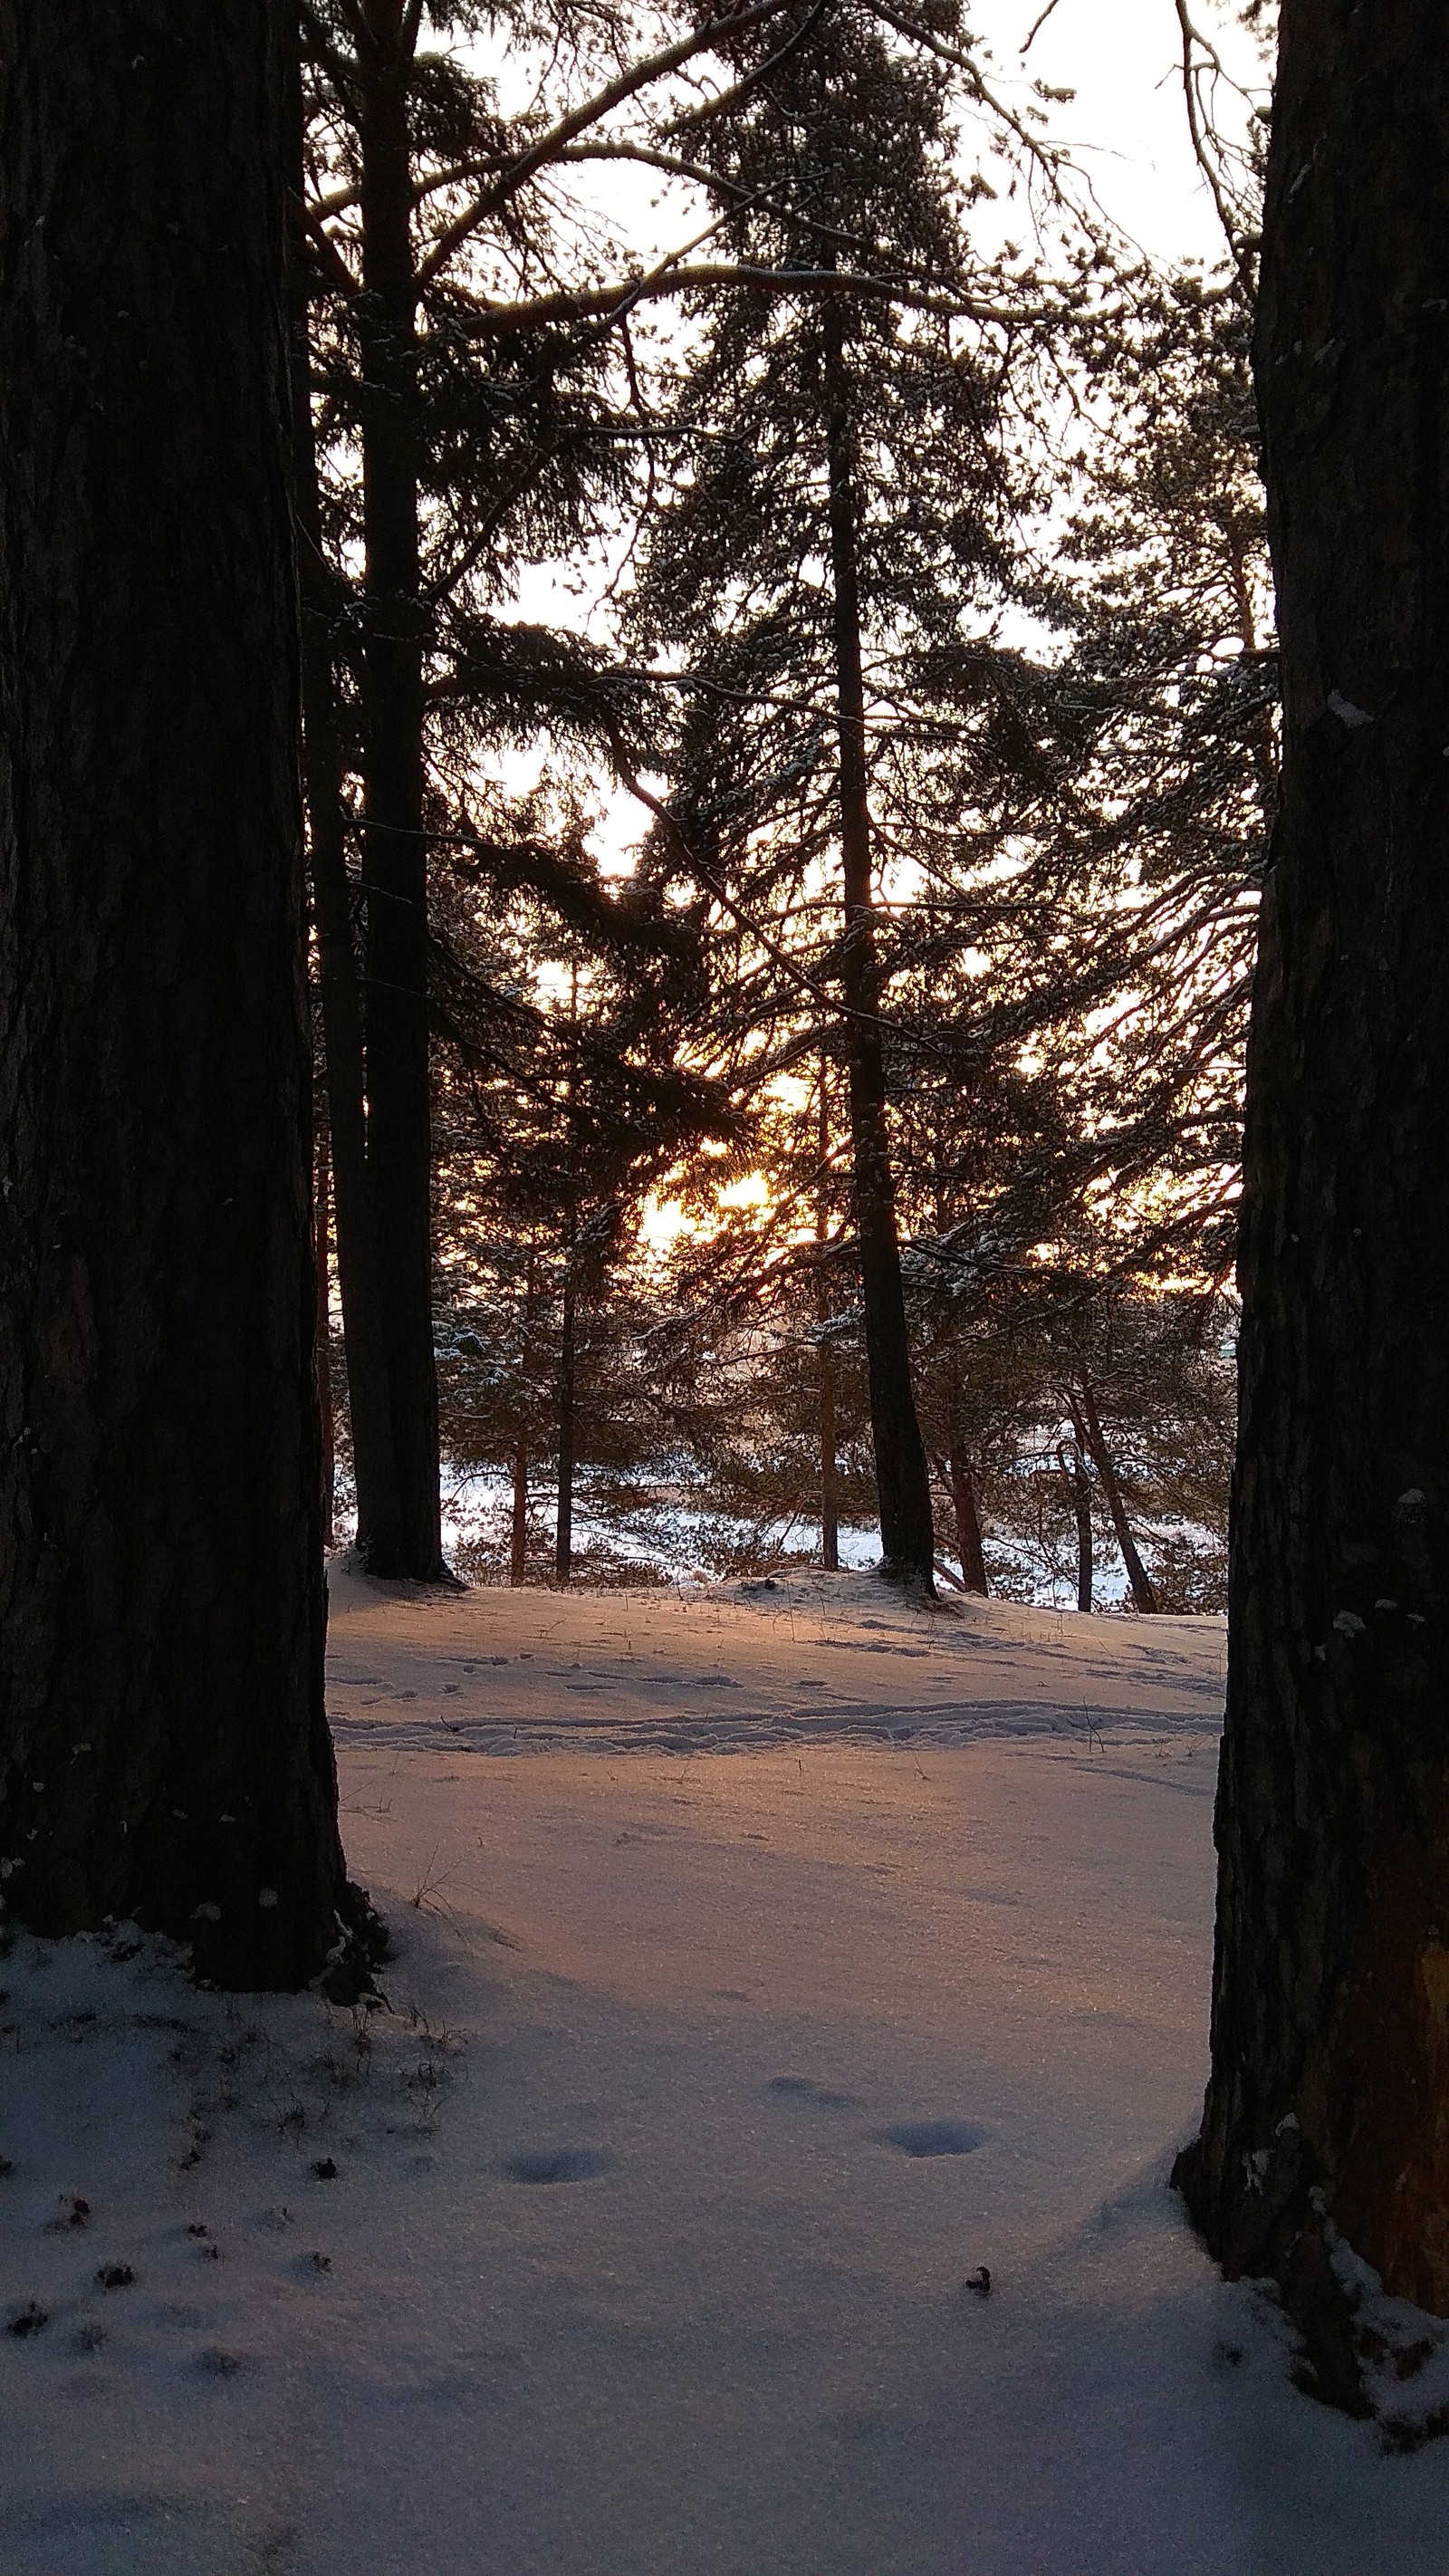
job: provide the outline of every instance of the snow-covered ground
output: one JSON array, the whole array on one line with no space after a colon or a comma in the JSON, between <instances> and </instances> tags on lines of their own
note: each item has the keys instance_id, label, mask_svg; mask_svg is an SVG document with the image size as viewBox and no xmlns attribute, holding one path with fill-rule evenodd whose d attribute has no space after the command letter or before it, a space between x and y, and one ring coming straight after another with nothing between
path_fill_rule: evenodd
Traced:
<instances>
[{"instance_id":1,"label":"snow-covered ground","mask_svg":"<svg viewBox=\"0 0 1449 2576\"><path fill-rule=\"evenodd\" d=\"M1449 2562L1449 2448L1404 2456L1296 2393L1272 2308L1215 2278L1163 2181L1200 2102L1211 1922L1211 1799L1223 1639L1217 1622L1088 1621L993 1604L935 1616L905 1609L864 1576L677 1594L421 1596L333 1577L333 1692L349 1854L396 1930L385 2010L336 2012L314 1998L229 1999L195 1990L156 1944L15 1942L0 1975L0 2314L0 2378L0 2568L14 2576L920 2576L1440 2576Z\"/></svg>"},{"instance_id":2,"label":"snow-covered ground","mask_svg":"<svg viewBox=\"0 0 1449 2576\"><path fill-rule=\"evenodd\" d=\"M1214 1753L1222 1708L1225 1635L1219 1620L1105 1619L950 1597L936 1613L914 1610L868 1573L819 1574L593 1594L478 1590L449 1611L435 1600L333 1574L329 1696L338 1748L377 1755L449 1742L460 1754L575 1749L682 1753L845 1742L961 1744L983 1736L1049 1735L1100 1753L1106 1741L1150 1740L1198 1762Z\"/></svg>"}]
</instances>

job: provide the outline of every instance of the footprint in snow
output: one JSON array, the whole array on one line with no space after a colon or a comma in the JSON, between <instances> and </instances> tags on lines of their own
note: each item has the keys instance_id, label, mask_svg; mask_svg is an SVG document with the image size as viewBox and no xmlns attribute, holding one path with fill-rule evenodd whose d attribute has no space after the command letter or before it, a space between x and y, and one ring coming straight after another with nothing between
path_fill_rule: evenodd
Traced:
<instances>
[{"instance_id":1,"label":"footprint in snow","mask_svg":"<svg viewBox=\"0 0 1449 2576\"><path fill-rule=\"evenodd\" d=\"M899 2443L905 2436L907 2428L900 2419L881 2409L842 2409L823 2418L823 2429L835 2441L848 2445Z\"/></svg>"},{"instance_id":2,"label":"footprint in snow","mask_svg":"<svg viewBox=\"0 0 1449 2576\"><path fill-rule=\"evenodd\" d=\"M579 2182L602 2174L610 2169L612 2158L598 2151L576 2148L522 2151L501 2160L499 2170L505 2178L528 2185L545 2185Z\"/></svg>"},{"instance_id":3,"label":"footprint in snow","mask_svg":"<svg viewBox=\"0 0 1449 2576\"><path fill-rule=\"evenodd\" d=\"M804 2076L786 2074L769 2079L764 2089L767 2098L779 2100L792 2099L808 2103L814 2107L831 2110L842 2110L860 2107L855 2097Z\"/></svg>"},{"instance_id":4,"label":"footprint in snow","mask_svg":"<svg viewBox=\"0 0 1449 2576\"><path fill-rule=\"evenodd\" d=\"M877 2142L893 2146L911 2158L922 2158L963 2155L973 2152L986 2142L988 2132L977 2124L959 2119L940 2118L902 2121L874 2133Z\"/></svg>"},{"instance_id":5,"label":"footprint in snow","mask_svg":"<svg viewBox=\"0 0 1449 2576\"><path fill-rule=\"evenodd\" d=\"M91 2204L83 2197L72 2192L61 2195L58 2213L47 2225L47 2233L59 2233L83 2229L88 2224L91 2214Z\"/></svg>"}]
</instances>

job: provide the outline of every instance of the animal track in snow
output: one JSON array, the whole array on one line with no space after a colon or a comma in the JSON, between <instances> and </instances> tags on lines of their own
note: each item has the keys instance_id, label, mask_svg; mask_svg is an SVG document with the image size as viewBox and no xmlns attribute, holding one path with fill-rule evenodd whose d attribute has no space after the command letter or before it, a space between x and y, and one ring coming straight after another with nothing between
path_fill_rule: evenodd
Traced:
<instances>
[{"instance_id":1,"label":"animal track in snow","mask_svg":"<svg viewBox=\"0 0 1449 2576\"><path fill-rule=\"evenodd\" d=\"M612 2159L599 2151L576 2148L549 2150L524 2150L502 2159L499 2170L506 2178L523 2184L542 2185L577 2182L596 2177L610 2169Z\"/></svg>"},{"instance_id":2,"label":"animal track in snow","mask_svg":"<svg viewBox=\"0 0 1449 2576\"><path fill-rule=\"evenodd\" d=\"M902 2121L876 2132L876 2142L893 2146L911 2158L926 2158L969 2154L985 2143L988 2132L976 2123L958 2119L939 2118Z\"/></svg>"},{"instance_id":3,"label":"animal track in snow","mask_svg":"<svg viewBox=\"0 0 1449 2576\"><path fill-rule=\"evenodd\" d=\"M781 2075L769 2079L764 2089L767 2096L776 2099L796 2099L824 2109L841 2110L861 2107L856 2098L812 2079L797 2075Z\"/></svg>"}]
</instances>

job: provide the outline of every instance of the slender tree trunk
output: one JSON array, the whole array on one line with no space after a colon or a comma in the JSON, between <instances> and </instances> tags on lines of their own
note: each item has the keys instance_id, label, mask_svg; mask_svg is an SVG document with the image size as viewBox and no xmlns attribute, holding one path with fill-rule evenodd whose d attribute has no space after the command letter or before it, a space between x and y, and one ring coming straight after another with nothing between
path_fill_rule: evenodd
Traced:
<instances>
[{"instance_id":1,"label":"slender tree trunk","mask_svg":"<svg viewBox=\"0 0 1449 2576\"><path fill-rule=\"evenodd\" d=\"M578 1198L569 1196L564 1233L565 1268L563 1285L557 1410L558 1422L558 1454L555 1571L557 1584L565 1588L571 1579L576 1420L576 1341L578 1225ZM565 1087L565 1120L570 1149L577 1150L574 1121L578 1074L579 982L578 958L574 954L570 971L568 1064Z\"/></svg>"},{"instance_id":2,"label":"slender tree trunk","mask_svg":"<svg viewBox=\"0 0 1449 2576\"><path fill-rule=\"evenodd\" d=\"M1091 1389L1084 1385L1080 1404L1070 1401L1071 1416L1079 1450L1090 1455L1100 1481L1127 1576L1131 1598L1140 1614L1157 1615L1158 1605L1155 1592L1134 1541L1111 1454L1105 1442Z\"/></svg>"},{"instance_id":3,"label":"slender tree trunk","mask_svg":"<svg viewBox=\"0 0 1449 2576\"><path fill-rule=\"evenodd\" d=\"M527 1584L529 1437L527 1414L519 1422L513 1453L512 1470L513 1475L510 1562L510 1583L517 1588ZM536 1249L530 1244L527 1254L524 1302L519 1361L521 1400L526 1406L533 1375L538 1301Z\"/></svg>"},{"instance_id":4,"label":"slender tree trunk","mask_svg":"<svg viewBox=\"0 0 1449 2576\"><path fill-rule=\"evenodd\" d=\"M362 439L366 630L364 647L367 1152L377 1217L378 1272L399 1509L395 1558L384 1564L380 1539L370 1545L369 1562L377 1572L436 1579L442 1572L437 1390L432 1328L430 1063L427 988L427 865L424 826L423 673L416 423L418 391L408 83L412 63L404 0L362 0L367 29L360 111L364 281L356 312L366 386Z\"/></svg>"},{"instance_id":5,"label":"slender tree trunk","mask_svg":"<svg viewBox=\"0 0 1449 2576\"><path fill-rule=\"evenodd\" d=\"M555 1556L555 1576L559 1587L567 1587L571 1579L575 1451L575 1368L576 1304L573 1228L569 1227L568 1264L563 1288L558 1396L557 1502Z\"/></svg>"},{"instance_id":6,"label":"slender tree trunk","mask_svg":"<svg viewBox=\"0 0 1449 2576\"><path fill-rule=\"evenodd\" d=\"M1084 1616L1093 1610L1093 1529L1090 1483L1083 1454L1078 1447L1074 1450L1073 1473L1074 1508L1077 1532L1078 1564L1077 1609Z\"/></svg>"},{"instance_id":7,"label":"slender tree trunk","mask_svg":"<svg viewBox=\"0 0 1449 2576\"><path fill-rule=\"evenodd\" d=\"M312 417L306 274L296 262L293 298L293 424L294 492L302 582L303 771L336 1209L336 1234L357 1510L357 1546L364 1565L381 1575L405 1568L383 1322L376 1213L367 1152L363 1011L352 925L343 798L343 756L336 695L334 628L339 606L335 584L323 553L316 450ZM299 98L295 119L293 185L300 202L302 138Z\"/></svg>"},{"instance_id":8,"label":"slender tree trunk","mask_svg":"<svg viewBox=\"0 0 1449 2576\"><path fill-rule=\"evenodd\" d=\"M524 1586L527 1578L528 1456L527 1440L520 1434L514 1445L512 1460L512 1493L510 1571L510 1584L515 1588Z\"/></svg>"},{"instance_id":9,"label":"slender tree trunk","mask_svg":"<svg viewBox=\"0 0 1449 2576\"><path fill-rule=\"evenodd\" d=\"M359 1554L370 1571L383 1575L405 1571L401 1500L397 1480L382 1307L377 1219L367 1155L363 1023L351 918L331 656L314 598L304 611L305 761L313 909L317 938L327 1095L335 1180L338 1259L357 1503Z\"/></svg>"},{"instance_id":10,"label":"slender tree trunk","mask_svg":"<svg viewBox=\"0 0 1449 2576\"><path fill-rule=\"evenodd\" d=\"M1077 1539L1077 1609L1080 1614L1090 1614L1093 1608L1094 1542L1091 1489L1085 1452L1080 1440L1075 1439L1069 1452L1064 1446L1058 1453L1060 1466L1071 1491Z\"/></svg>"},{"instance_id":11,"label":"slender tree trunk","mask_svg":"<svg viewBox=\"0 0 1449 2576\"><path fill-rule=\"evenodd\" d=\"M953 1447L947 1459L947 1475L956 1525L964 1589L982 1597L989 1595L989 1584L985 1562L983 1539L973 1480L967 1459L959 1448Z\"/></svg>"},{"instance_id":12,"label":"slender tree trunk","mask_svg":"<svg viewBox=\"0 0 1449 2576\"><path fill-rule=\"evenodd\" d=\"M1329 2260L1337 2230L1395 2293L1449 2314L1449 1264L1449 1014L1449 310L1449 59L1442 8L1420 0L1373 12L1346 0L1283 0L1256 359L1284 669L1284 759L1250 1045L1243 1232L1240 1428L1232 1523L1228 1705L1216 1824L1220 1864L1211 2072L1201 2137L1177 2168L1191 2208L1229 2271L1277 2275L1324 2393L1361 2404L1351 2308Z\"/></svg>"},{"instance_id":13,"label":"slender tree trunk","mask_svg":"<svg viewBox=\"0 0 1449 2576\"><path fill-rule=\"evenodd\" d=\"M827 1338L818 1344L818 1379L822 1561L824 1571L839 1571L836 1399L835 1356ZM829 1220L825 1186L830 1144L828 1058L822 1053L818 1099L818 1147L820 1176L816 1209L816 1241L822 1252L828 1240ZM829 1323L830 1296L822 1261L819 1290L819 1310L822 1327Z\"/></svg>"},{"instance_id":14,"label":"slender tree trunk","mask_svg":"<svg viewBox=\"0 0 1449 2576\"><path fill-rule=\"evenodd\" d=\"M818 1351L819 1378L820 1480L822 1532L822 1561L825 1571L839 1570L838 1506L837 1499L836 1400L834 1355L828 1342L821 1340Z\"/></svg>"},{"instance_id":15,"label":"slender tree trunk","mask_svg":"<svg viewBox=\"0 0 1449 2576\"><path fill-rule=\"evenodd\" d=\"M325 1548L335 1545L335 1425L331 1370L329 1313L330 1303L331 1203L330 1161L326 1123L319 1127L314 1178L313 1227L317 1328L317 1379L319 1398L321 1445L320 1469L321 1533Z\"/></svg>"},{"instance_id":16,"label":"slender tree trunk","mask_svg":"<svg viewBox=\"0 0 1449 2576\"><path fill-rule=\"evenodd\" d=\"M127 1915L191 1942L201 1971L226 1985L293 1986L322 1966L346 1898L323 1689L324 1618L309 1199L310 1113L297 760L298 656L287 478L284 9L268 0L215 0L180 23L171 0L0 4L0 1667L0 1863L8 1908L52 1935Z\"/></svg>"},{"instance_id":17,"label":"slender tree trunk","mask_svg":"<svg viewBox=\"0 0 1449 2576\"><path fill-rule=\"evenodd\" d=\"M839 734L839 809L844 885L843 987L849 1011L849 1100L853 1154L853 1195L862 1282L871 1418L883 1546L882 1574L928 1594L933 1594L934 1537L928 1465L915 1407L892 1175L880 1022L881 982L875 944L863 679L861 659L852 432L841 315L837 299L826 297L823 308L833 623Z\"/></svg>"}]
</instances>

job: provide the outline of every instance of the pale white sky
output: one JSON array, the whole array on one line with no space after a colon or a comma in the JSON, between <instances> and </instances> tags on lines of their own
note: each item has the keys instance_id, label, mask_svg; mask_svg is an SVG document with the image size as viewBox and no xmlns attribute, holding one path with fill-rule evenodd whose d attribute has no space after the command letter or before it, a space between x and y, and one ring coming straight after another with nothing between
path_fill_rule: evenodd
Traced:
<instances>
[{"instance_id":1,"label":"pale white sky","mask_svg":"<svg viewBox=\"0 0 1449 2576\"><path fill-rule=\"evenodd\" d=\"M1073 103L1049 108L1054 138L1069 146L1107 212L1158 260L1191 255L1216 262L1222 243L1212 205L1193 158L1181 88L1179 27L1174 0L1060 0L1023 63L1019 49L1046 0L976 0L970 19L992 52L1001 74L1076 90ZM1265 77L1260 52L1238 22L1237 10L1216 0L1197 0L1194 14L1238 80L1261 89ZM1223 115L1241 127L1230 97L1223 96Z\"/></svg>"}]
</instances>

